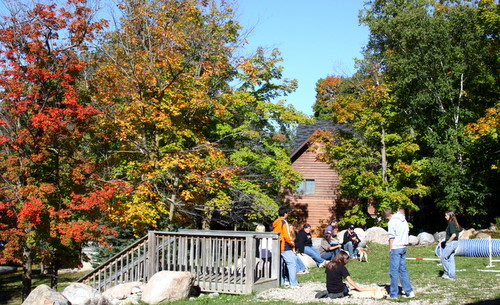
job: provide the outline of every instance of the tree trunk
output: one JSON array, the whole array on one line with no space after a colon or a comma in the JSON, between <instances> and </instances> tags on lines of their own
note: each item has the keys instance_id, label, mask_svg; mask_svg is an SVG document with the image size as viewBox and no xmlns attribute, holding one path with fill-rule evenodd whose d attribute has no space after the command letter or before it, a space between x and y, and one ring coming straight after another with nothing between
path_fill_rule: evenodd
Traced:
<instances>
[{"instance_id":1,"label":"tree trunk","mask_svg":"<svg viewBox=\"0 0 500 305\"><path fill-rule=\"evenodd\" d=\"M382 176L383 182L388 182L387 165L386 145L385 142L385 130L386 129L382 128L381 139L381 158L382 172Z\"/></svg>"},{"instance_id":2,"label":"tree trunk","mask_svg":"<svg viewBox=\"0 0 500 305\"><path fill-rule=\"evenodd\" d=\"M176 195L175 191L178 185L178 178L176 177L174 181L174 190L171 196L170 202L169 213L169 218L168 229L171 231L173 231L173 224L175 208Z\"/></svg>"},{"instance_id":3,"label":"tree trunk","mask_svg":"<svg viewBox=\"0 0 500 305\"><path fill-rule=\"evenodd\" d=\"M23 301L27 298L31 291L32 285L32 251L30 247L26 245L23 248L23 257L22 261L23 263L22 286L22 299Z\"/></svg>"},{"instance_id":4,"label":"tree trunk","mask_svg":"<svg viewBox=\"0 0 500 305\"><path fill-rule=\"evenodd\" d=\"M53 261L52 259L50 274L51 278L51 282L50 287L56 290L58 282L58 277L59 261L57 252L55 252L53 256Z\"/></svg>"},{"instance_id":5,"label":"tree trunk","mask_svg":"<svg viewBox=\"0 0 500 305\"><path fill-rule=\"evenodd\" d=\"M212 219L213 213L213 209L211 208L206 208L203 214L202 223L202 230L209 230L210 228L210 224Z\"/></svg>"}]
</instances>

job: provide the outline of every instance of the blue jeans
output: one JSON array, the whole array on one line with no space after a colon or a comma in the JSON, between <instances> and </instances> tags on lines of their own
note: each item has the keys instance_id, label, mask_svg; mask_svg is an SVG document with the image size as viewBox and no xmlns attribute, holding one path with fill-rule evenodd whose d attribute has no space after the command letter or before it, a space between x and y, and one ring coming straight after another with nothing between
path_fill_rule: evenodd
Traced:
<instances>
[{"instance_id":1,"label":"blue jeans","mask_svg":"<svg viewBox=\"0 0 500 305\"><path fill-rule=\"evenodd\" d=\"M350 241L343 245L343 249L349 252L350 259L351 258L356 258L358 254L358 250L355 248L353 243L351 242L353 241Z\"/></svg>"},{"instance_id":2,"label":"blue jeans","mask_svg":"<svg viewBox=\"0 0 500 305\"><path fill-rule=\"evenodd\" d=\"M441 257L441 262L443 266L444 272L444 274L449 276L451 278L455 278L456 276L455 262L454 258L455 254L455 251L458 245L458 241L454 240L450 242L446 242L446 245L442 252Z\"/></svg>"},{"instance_id":3,"label":"blue jeans","mask_svg":"<svg viewBox=\"0 0 500 305\"><path fill-rule=\"evenodd\" d=\"M321 255L322 258L326 260L332 260L336 254L336 252L334 251L340 251L337 249L333 251L326 252Z\"/></svg>"},{"instance_id":4,"label":"blue jeans","mask_svg":"<svg viewBox=\"0 0 500 305\"><path fill-rule=\"evenodd\" d=\"M296 266L296 272L302 272L307 270L307 268L298 255L295 256Z\"/></svg>"},{"instance_id":5,"label":"blue jeans","mask_svg":"<svg viewBox=\"0 0 500 305\"><path fill-rule=\"evenodd\" d=\"M304 254L308 255L309 256L316 262L317 266L319 266L323 263L325 259L322 258L319 252L320 251L315 248L310 246L305 246L304 249Z\"/></svg>"},{"instance_id":6,"label":"blue jeans","mask_svg":"<svg viewBox=\"0 0 500 305\"><path fill-rule=\"evenodd\" d=\"M399 291L398 282L398 278L401 282L402 288L407 295L413 291L412 289L408 272L406 268L406 248L402 248L400 249L392 249L390 252L390 268L389 272L391 281L390 286L390 297L394 298L398 296Z\"/></svg>"},{"instance_id":7,"label":"blue jeans","mask_svg":"<svg viewBox=\"0 0 500 305\"><path fill-rule=\"evenodd\" d=\"M281 282L283 286L287 281L291 286L298 286L298 283L296 277L296 257L295 253L291 250L286 250L288 251L281 252L281 263L282 268L281 273Z\"/></svg>"}]
</instances>

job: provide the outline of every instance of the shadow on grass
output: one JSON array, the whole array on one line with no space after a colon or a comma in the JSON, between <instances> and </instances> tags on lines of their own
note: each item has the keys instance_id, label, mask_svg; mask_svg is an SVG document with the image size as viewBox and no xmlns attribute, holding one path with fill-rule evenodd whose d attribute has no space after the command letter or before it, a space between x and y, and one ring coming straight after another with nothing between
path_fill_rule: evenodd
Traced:
<instances>
[{"instance_id":1,"label":"shadow on grass","mask_svg":"<svg viewBox=\"0 0 500 305\"><path fill-rule=\"evenodd\" d=\"M13 283L21 283L22 281L21 276L21 272L14 272L0 275L0 304L13 304L12 302L16 299L20 300L21 296L21 290L19 286Z\"/></svg>"},{"instance_id":2,"label":"shadow on grass","mask_svg":"<svg viewBox=\"0 0 500 305\"><path fill-rule=\"evenodd\" d=\"M0 275L0 304L7 305L22 304L22 270L19 269L15 272ZM60 272L58 278L58 291L62 291L67 286L71 283L77 281L80 277L86 273L86 271L74 272ZM32 275L32 290L42 284L50 285L50 277L46 275L42 275L39 269L34 269Z\"/></svg>"},{"instance_id":3,"label":"shadow on grass","mask_svg":"<svg viewBox=\"0 0 500 305\"><path fill-rule=\"evenodd\" d=\"M500 304L500 298L495 298L497 299L486 300L479 301L477 302L464 304L467 305L496 305Z\"/></svg>"}]
</instances>

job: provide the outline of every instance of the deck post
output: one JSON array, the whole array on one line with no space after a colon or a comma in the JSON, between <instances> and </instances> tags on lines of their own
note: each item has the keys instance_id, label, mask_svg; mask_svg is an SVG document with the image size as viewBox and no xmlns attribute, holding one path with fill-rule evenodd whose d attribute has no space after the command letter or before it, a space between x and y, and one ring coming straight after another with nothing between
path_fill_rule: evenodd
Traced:
<instances>
[{"instance_id":1,"label":"deck post","mask_svg":"<svg viewBox=\"0 0 500 305\"><path fill-rule=\"evenodd\" d=\"M146 275L145 277L146 281L150 281L149 280L156 272L155 268L156 264L156 239L155 232L153 231L148 231L148 236L147 253L145 253L146 257L145 256L146 262Z\"/></svg>"},{"instance_id":2,"label":"deck post","mask_svg":"<svg viewBox=\"0 0 500 305\"><path fill-rule=\"evenodd\" d=\"M255 255L256 251L256 235L247 235L246 237L245 262L246 260L245 289L245 293L249 294L252 293L253 288L254 284L255 274L256 259Z\"/></svg>"},{"instance_id":3,"label":"deck post","mask_svg":"<svg viewBox=\"0 0 500 305\"><path fill-rule=\"evenodd\" d=\"M272 248L273 258L275 262L275 263L272 264L271 275L272 278L277 278L278 280L278 287L279 287L281 279L281 263L280 265L281 259L280 239L279 233L277 237L278 238L273 238L272 243Z\"/></svg>"}]
</instances>

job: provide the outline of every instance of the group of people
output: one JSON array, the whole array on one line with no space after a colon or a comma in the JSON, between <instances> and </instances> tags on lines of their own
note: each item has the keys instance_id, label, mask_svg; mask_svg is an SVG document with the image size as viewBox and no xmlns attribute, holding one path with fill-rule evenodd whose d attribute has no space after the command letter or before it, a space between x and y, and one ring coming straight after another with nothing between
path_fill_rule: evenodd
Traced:
<instances>
[{"instance_id":1,"label":"group of people","mask_svg":"<svg viewBox=\"0 0 500 305\"><path fill-rule=\"evenodd\" d=\"M278 212L279 218L273 222L273 231L280 233L280 249L284 267L281 273L282 275L281 281L284 286L297 287L299 286L296 275L309 272L306 267L298 255L305 254L312 258L320 268L325 267L343 250L347 253L348 257L354 259L357 255L357 248L360 244L360 239L354 231L354 225L350 225L345 233L342 244L341 245L335 237L335 227L338 221L334 218L326 228L319 250L313 247L311 231L311 225L305 224L301 230L295 235L295 231L292 225L287 222L288 210L286 207L281 207Z\"/></svg>"},{"instance_id":2,"label":"group of people","mask_svg":"<svg viewBox=\"0 0 500 305\"><path fill-rule=\"evenodd\" d=\"M280 232L280 247L282 263L281 282L284 286L296 287L300 286L296 278L298 262L302 263L295 253L302 253L311 257L319 267L325 267L326 277L326 290L317 294L316 297L320 298L324 297L337 298L347 296L349 292L348 286L343 282L344 278L355 290L362 291L371 289L361 287L354 282L345 266L350 260L357 257L357 247L362 243L354 231L354 225L349 226L345 234L341 245L335 238L334 231L337 223L335 219L326 227L319 251L312 246L311 225L305 224L295 237L293 230L287 221L288 211L287 207L281 207L278 212L279 218L273 222L273 232ZM399 294L399 288L398 284L400 281L403 291L403 297L410 298L415 297L406 266L406 248L409 243L409 228L405 215L404 209L400 209L395 213L390 209L384 209L382 215L388 221L389 251L389 271L390 279L389 298L397 298ZM460 228L454 212L449 211L444 214L448 224L446 230L446 239L443 245L441 260L444 270L442 278L455 279L455 268L454 255L458 244L457 240Z\"/></svg>"}]
</instances>

